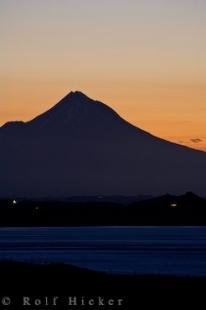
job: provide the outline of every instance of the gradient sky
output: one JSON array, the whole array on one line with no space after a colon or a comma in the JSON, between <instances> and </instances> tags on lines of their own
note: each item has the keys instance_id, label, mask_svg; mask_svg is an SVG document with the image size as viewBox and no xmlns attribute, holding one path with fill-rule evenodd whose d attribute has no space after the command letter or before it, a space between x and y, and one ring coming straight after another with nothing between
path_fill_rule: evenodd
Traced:
<instances>
[{"instance_id":1,"label":"gradient sky","mask_svg":"<svg viewBox=\"0 0 206 310\"><path fill-rule=\"evenodd\" d=\"M206 26L206 0L75 0L0 0L0 35L1 39L0 60L0 125L9 120L27 120L49 108L71 90L81 90L91 97L102 101L113 107L120 114L129 121L144 129L169 140L206 150L206 38L205 34Z\"/></svg>"}]
</instances>

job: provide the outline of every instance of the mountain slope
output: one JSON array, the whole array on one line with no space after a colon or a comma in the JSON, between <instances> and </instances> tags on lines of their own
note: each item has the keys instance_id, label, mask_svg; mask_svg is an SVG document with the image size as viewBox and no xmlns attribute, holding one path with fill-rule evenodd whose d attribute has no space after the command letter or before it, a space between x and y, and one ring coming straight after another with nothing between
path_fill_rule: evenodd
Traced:
<instances>
[{"instance_id":1,"label":"mountain slope","mask_svg":"<svg viewBox=\"0 0 206 310\"><path fill-rule=\"evenodd\" d=\"M130 124L124 120L112 109L100 102L92 100L80 92L71 92L56 105L48 111L26 123L20 122L10 122L0 128L0 196L57 197L75 195L94 195L98 194L109 195L119 194L124 195L151 194L160 194L168 192L177 194L192 190L198 194L206 194L204 183L206 175L206 153L198 151L162 140Z\"/></svg>"}]
</instances>

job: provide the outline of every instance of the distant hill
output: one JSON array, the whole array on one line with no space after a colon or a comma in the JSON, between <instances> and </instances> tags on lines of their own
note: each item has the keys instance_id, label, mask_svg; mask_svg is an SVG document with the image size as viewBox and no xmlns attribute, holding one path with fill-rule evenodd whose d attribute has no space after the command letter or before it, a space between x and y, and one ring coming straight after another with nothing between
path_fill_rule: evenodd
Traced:
<instances>
[{"instance_id":1,"label":"distant hill","mask_svg":"<svg viewBox=\"0 0 206 310\"><path fill-rule=\"evenodd\" d=\"M89 200L58 201L40 200L16 200L12 201L11 199L0 200L0 226L94 226L108 226L159 225L206 225L206 199L198 196L193 193L187 193L181 196L167 195L138 201L131 203L129 198L126 205L126 198L121 202L115 202L108 197L107 200L95 200L90 197Z\"/></svg>"},{"instance_id":2,"label":"distant hill","mask_svg":"<svg viewBox=\"0 0 206 310\"><path fill-rule=\"evenodd\" d=\"M201 195L206 195L205 179L206 175L206 153L175 144L156 137L128 123L109 107L102 103L89 98L81 92L71 92L56 105L48 111L28 122L10 122L0 128L0 197L23 197L36 198L40 197L57 198L72 196L93 196L97 195L116 196L161 195L169 192L173 194L182 194L187 191L191 191Z\"/></svg>"}]
</instances>

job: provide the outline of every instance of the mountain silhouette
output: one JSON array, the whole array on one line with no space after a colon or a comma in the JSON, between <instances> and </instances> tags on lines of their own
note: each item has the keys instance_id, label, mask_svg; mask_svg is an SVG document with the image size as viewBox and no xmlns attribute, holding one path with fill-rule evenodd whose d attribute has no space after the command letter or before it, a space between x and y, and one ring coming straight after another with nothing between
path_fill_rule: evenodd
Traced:
<instances>
[{"instance_id":1,"label":"mountain silhouette","mask_svg":"<svg viewBox=\"0 0 206 310\"><path fill-rule=\"evenodd\" d=\"M49 110L28 122L8 122L0 128L0 197L64 197L74 195L135 195L142 194L157 195L166 193L181 194L190 190L201 195L205 195L206 159L206 153L166 141L156 137L132 125L119 116L115 111L101 102L92 100L80 92L71 92Z\"/></svg>"}]
</instances>

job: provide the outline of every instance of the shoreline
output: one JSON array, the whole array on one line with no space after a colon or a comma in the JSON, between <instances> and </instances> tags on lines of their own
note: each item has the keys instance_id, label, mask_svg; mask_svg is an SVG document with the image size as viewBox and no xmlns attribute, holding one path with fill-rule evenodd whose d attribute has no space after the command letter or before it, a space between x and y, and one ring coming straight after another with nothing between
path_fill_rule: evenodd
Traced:
<instances>
[{"instance_id":1,"label":"shoreline","mask_svg":"<svg viewBox=\"0 0 206 310\"><path fill-rule=\"evenodd\" d=\"M138 295L141 300L145 295L152 296L168 295L172 294L175 299L181 292L182 296L192 291L193 295L197 291L205 291L206 285L206 277L178 276L154 275L121 275L95 271L64 264L42 264L26 263L11 261L0 261L0 293L6 296L12 295L19 296L26 296L24 294L45 296L46 295L65 295L72 294L80 296L89 296L93 295L102 296L124 296L132 300Z\"/></svg>"},{"instance_id":2,"label":"shoreline","mask_svg":"<svg viewBox=\"0 0 206 310\"><path fill-rule=\"evenodd\" d=\"M77 305L69 308L79 310L92 309L96 310L103 309L127 309L131 310L140 309L150 309L151 300L155 307L167 309L168 304L175 303L176 304L182 302L185 306L185 303L192 301L197 303L201 300L204 306L205 300L206 276L178 275L150 274L134 274L130 275L96 271L71 265L64 263L37 263L30 261L24 262L18 261L14 260L0 260L0 310L1 308L1 298L7 297L11 299L5 301L14 303L15 309L24 309L42 306L41 310L48 309L68 309L68 297L77 298ZM96 305L98 296L105 300L116 303L116 307ZM43 304L45 297L59 297L57 306L52 305L53 298L48 300L48 305ZM81 297L85 297L87 301L94 302L95 306L88 305L86 301L85 306L80 305L80 301ZM98 228L115 230L124 226L95 226ZM2 235L7 234L6 229L13 229L18 231L18 227L4 227L2 230ZM31 302L31 306L22 304L23 297L28 297L27 301ZM122 307L117 306L117 301L122 298L124 302ZM56 227L56 229L72 228L67 226ZM84 226L72 227L75 229L84 229ZM183 253L185 262L187 262L187 253ZM47 226L41 227L48 230L53 227ZM149 267L151 262L151 267L153 257L149 258ZM183 230L186 227L172 226ZM126 226L126 228L135 228L139 226ZM31 230L36 228L38 232L39 227L30 227ZM29 231L28 227L19 227L24 229ZM16 238L20 234L12 233ZM165 297L170 303L164 303ZM89 227L96 229L92 226L85 226L86 230ZM169 230L173 228L170 225ZM41 250L44 252L44 246ZM154 228L153 225L148 227ZM202 226L204 230L206 226ZM30 231L26 234L30 235ZM4 228L6 233L3 233ZM189 228L192 226L185 226Z\"/></svg>"}]
</instances>

